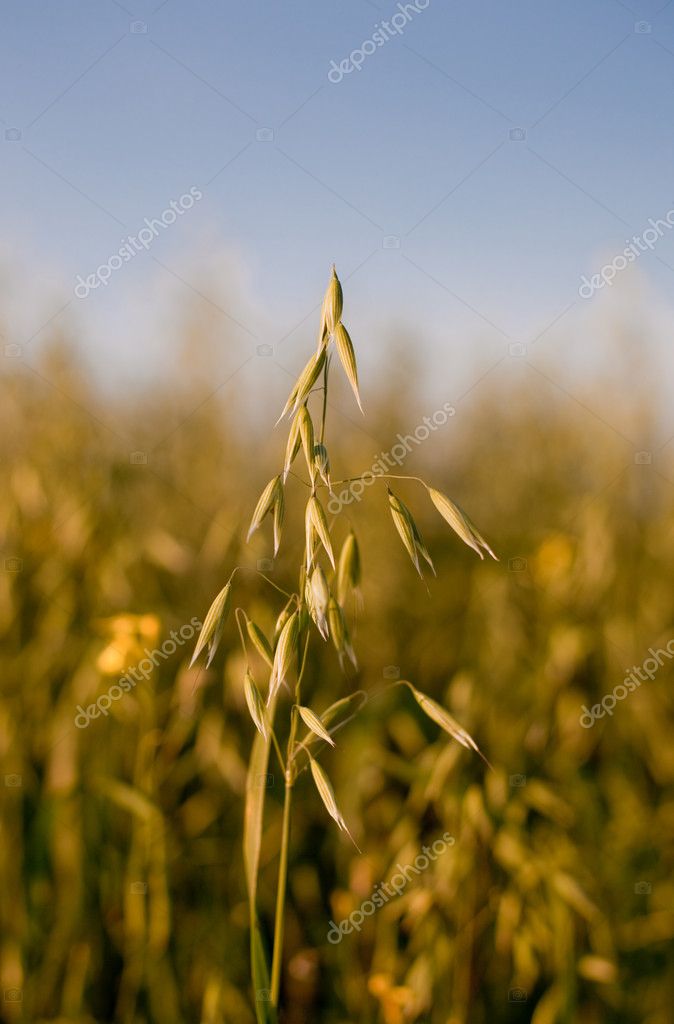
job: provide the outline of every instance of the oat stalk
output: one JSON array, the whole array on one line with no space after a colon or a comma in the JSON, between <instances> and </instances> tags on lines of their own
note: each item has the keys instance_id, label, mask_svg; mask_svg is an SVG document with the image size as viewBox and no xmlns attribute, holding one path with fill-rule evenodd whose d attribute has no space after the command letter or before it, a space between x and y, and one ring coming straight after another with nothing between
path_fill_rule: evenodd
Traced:
<instances>
[{"instance_id":1,"label":"oat stalk","mask_svg":"<svg viewBox=\"0 0 674 1024\"><path fill-rule=\"evenodd\" d=\"M319 798L338 828L352 838L329 776L317 757L335 743L334 734L362 708L363 691L358 691L319 714L303 703L301 691L311 641L332 642L343 670L358 671L345 606L351 596L360 605L361 559L357 538L351 526L338 550L332 542L338 519L329 524L321 499L320 490L331 492L330 461L326 438L330 368L334 352L362 412L362 405L354 345L342 321L343 291L334 267L321 309L317 351L310 357L290 393L279 420L291 419L282 470L266 484L252 515L247 538L271 521L274 556L279 548L286 505L286 483L296 458L303 453L309 492L304 511L305 538L297 592L289 594L267 579L286 600L277 617L274 635L270 637L238 607L235 614L246 665L242 688L255 731L247 781L244 829L244 856L248 886L251 939L251 968L258 1024L276 1024L281 988L287 883L290 849L292 796L297 777L308 768ZM265 795L258 779L265 777L272 747L281 765L285 785L271 971L265 953L256 902ZM433 562L410 509L390 487L389 480L414 480L423 485L436 509L458 536L480 556L494 553L463 510L446 496L418 478L383 474L380 480L385 488L391 520L416 571L423 578L422 562L435 574ZM222 639L232 599L236 568L208 611L193 660L207 647L209 665ZM405 680L420 709L456 741L482 756L474 740L446 710ZM287 744L284 756L277 738L276 707L286 707ZM316 431L309 406L316 390L319 394L319 425ZM298 740L300 723L306 727L306 734ZM266 679L266 690L256 681ZM286 691L293 695L288 707Z\"/></svg>"}]
</instances>

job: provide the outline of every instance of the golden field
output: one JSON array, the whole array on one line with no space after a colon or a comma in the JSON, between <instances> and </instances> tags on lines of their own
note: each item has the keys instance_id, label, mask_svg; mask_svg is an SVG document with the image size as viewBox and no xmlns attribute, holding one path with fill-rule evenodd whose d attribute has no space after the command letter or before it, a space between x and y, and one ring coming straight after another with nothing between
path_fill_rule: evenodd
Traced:
<instances>
[{"instance_id":1,"label":"golden field","mask_svg":"<svg viewBox=\"0 0 674 1024\"><path fill-rule=\"evenodd\" d=\"M452 534L414 482L396 487L414 513L439 574L425 586L417 577L390 522L384 487L375 485L344 511L360 539L365 607L349 620L360 670L344 675L331 644L310 648L306 699L317 711L358 688L369 698L322 758L360 853L332 823L305 773L295 789L283 983L286 1024L669 1024L674 997L674 752L670 662L664 663L591 728L582 728L579 715L623 683L627 671L674 638L674 472L671 445L648 459L636 455L657 432L656 400L629 392L628 377L598 380L567 396L536 368L496 373L457 405L457 413L394 472L421 475L465 506L501 559L481 561ZM194 642L182 644L102 715L80 729L74 716L113 686L120 675L205 610L237 564L237 599L270 632L284 600L252 570L272 553L268 527L245 544L246 527L260 491L281 461L285 437L271 430L277 406L264 398L264 422L252 422L227 387L202 405L209 388L170 379L123 398L102 394L65 345L58 343L0 379L0 443L2 454L0 614L3 654L0 724L1 820L0 1020L78 1024L253 1024L241 831L248 755L254 732L242 693L244 663L233 621L210 668L188 668ZM333 477L356 475L433 411L401 371L389 380L382 366L379 390L365 379L366 435L345 387L327 413ZM327 941L330 922L345 919L381 884L446 832L455 843L341 943ZM271 934L281 822L282 778L270 767L259 899L264 932ZM426 719L404 688L386 686L398 673L443 704L476 740L493 770ZM293 586L302 552L302 496L289 487L284 546L267 574L281 586ZM620 435L606 425L625 393L620 405Z\"/></svg>"}]
</instances>

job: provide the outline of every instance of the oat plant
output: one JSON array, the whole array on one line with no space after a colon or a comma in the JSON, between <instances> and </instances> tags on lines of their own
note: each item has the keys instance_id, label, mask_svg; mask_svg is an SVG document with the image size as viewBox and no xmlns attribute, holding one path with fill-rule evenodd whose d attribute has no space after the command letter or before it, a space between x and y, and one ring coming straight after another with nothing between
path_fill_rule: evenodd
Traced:
<instances>
[{"instance_id":1,"label":"oat plant","mask_svg":"<svg viewBox=\"0 0 674 1024\"><path fill-rule=\"evenodd\" d=\"M360 602L361 562L358 541L350 524L335 556L340 513L329 523L324 507L334 484L350 485L362 476L332 482L326 436L330 368L335 351L362 413L354 345L342 321L343 293L334 266L321 309L317 348L298 377L276 425L289 417L290 423L283 467L266 485L253 512L247 539L269 519L272 527L274 556L279 550L285 513L287 480L291 473L305 484L304 530L305 543L299 566L297 592L287 593L266 577L278 596L280 606L273 637L268 637L240 606L233 611L247 667L241 684L255 730L247 779L243 847L250 911L251 974L258 1024L276 1023L279 1004L293 789L301 773L308 769L320 799L339 829L352 838L327 773L318 759L320 752L335 744L335 733L358 712L366 697L361 689L318 712L303 704L302 691L310 642L333 644L342 671L357 672L357 658L351 642L346 604L351 596ZM260 781L266 778L272 747L282 770L285 786L272 959L269 967L258 917L256 896L266 788ZM464 511L444 494L415 477L384 473L379 472L392 522L416 571L422 577L426 565L435 576L434 564L409 508L392 489L389 481L404 480L418 482L449 526L481 557L495 554ZM234 603L236 567L207 613L192 660L206 650L208 667L212 662ZM424 713L462 745L480 754L474 740L445 709L405 679L388 685L405 685ZM285 753L276 734L287 737ZM292 469L303 462L303 473Z\"/></svg>"}]
</instances>

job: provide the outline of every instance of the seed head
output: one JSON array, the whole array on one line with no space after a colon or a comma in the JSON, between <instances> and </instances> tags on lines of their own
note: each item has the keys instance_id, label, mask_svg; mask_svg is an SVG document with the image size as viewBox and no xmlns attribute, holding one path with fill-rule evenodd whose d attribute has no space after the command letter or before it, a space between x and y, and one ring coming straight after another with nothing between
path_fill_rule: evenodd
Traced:
<instances>
[{"instance_id":1,"label":"seed head","mask_svg":"<svg viewBox=\"0 0 674 1024\"><path fill-rule=\"evenodd\" d=\"M331 277L324 297L321 315L321 323L319 335L319 345L323 345L327 337L332 336L341 317L343 306L343 297L342 288L333 264Z\"/></svg>"}]
</instances>

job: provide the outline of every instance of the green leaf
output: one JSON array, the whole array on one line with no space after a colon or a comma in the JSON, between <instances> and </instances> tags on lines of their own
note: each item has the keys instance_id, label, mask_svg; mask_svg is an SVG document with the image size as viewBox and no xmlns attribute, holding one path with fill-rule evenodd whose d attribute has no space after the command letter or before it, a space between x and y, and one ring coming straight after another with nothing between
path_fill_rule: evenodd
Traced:
<instances>
[{"instance_id":1,"label":"green leaf","mask_svg":"<svg viewBox=\"0 0 674 1024\"><path fill-rule=\"evenodd\" d=\"M258 919L255 917L251 922L251 973L256 1012L257 1024L276 1024L277 1020L276 1010L271 1001L270 978L268 963Z\"/></svg>"}]
</instances>

